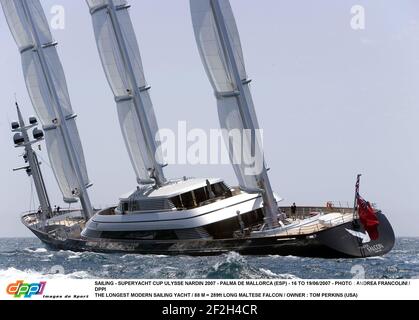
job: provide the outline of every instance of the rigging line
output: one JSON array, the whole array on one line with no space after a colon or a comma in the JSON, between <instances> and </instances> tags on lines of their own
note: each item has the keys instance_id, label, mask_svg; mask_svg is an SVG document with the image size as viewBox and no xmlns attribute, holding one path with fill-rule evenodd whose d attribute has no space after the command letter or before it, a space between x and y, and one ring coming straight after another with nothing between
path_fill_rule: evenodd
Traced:
<instances>
[{"instance_id":1,"label":"rigging line","mask_svg":"<svg viewBox=\"0 0 419 320\"><path fill-rule=\"evenodd\" d=\"M16 105L18 105L17 93L15 91L14 96L14 103L12 105L12 109L13 107L15 113L16 109ZM13 121L10 117L9 111L7 109L6 112L6 116L9 124L11 124L14 120ZM13 118L14 119L15 119L14 115Z\"/></svg>"},{"instance_id":2,"label":"rigging line","mask_svg":"<svg viewBox=\"0 0 419 320\"><path fill-rule=\"evenodd\" d=\"M37 204L37 198L36 194L37 196L34 180L33 182L33 192L32 190L33 194L32 198L33 200L33 210L36 211L37 211L40 206L39 200Z\"/></svg>"},{"instance_id":3,"label":"rigging line","mask_svg":"<svg viewBox=\"0 0 419 320\"><path fill-rule=\"evenodd\" d=\"M12 121L10 118L8 111L6 111L7 124L8 122L10 124ZM0 122L0 125L2 125L2 122Z\"/></svg>"},{"instance_id":4,"label":"rigging line","mask_svg":"<svg viewBox=\"0 0 419 320\"><path fill-rule=\"evenodd\" d=\"M10 117L8 109L6 112L6 117L9 124L13 121L11 119ZM14 94L15 96L15 101L17 101L16 97L16 93ZM15 105L13 105L13 108L15 108ZM1 125L1 121L0 123Z\"/></svg>"},{"instance_id":5,"label":"rigging line","mask_svg":"<svg viewBox=\"0 0 419 320\"><path fill-rule=\"evenodd\" d=\"M52 167L50 163L42 157L42 155L34 150L34 151L36 154L42 161L44 163L52 170Z\"/></svg>"},{"instance_id":6,"label":"rigging line","mask_svg":"<svg viewBox=\"0 0 419 320\"><path fill-rule=\"evenodd\" d=\"M30 182L31 181L30 185L31 189L30 195L29 208L28 207L30 213L34 207L34 206L32 208L33 203L34 204L34 201L33 196L34 198L33 191L33 182L31 178Z\"/></svg>"}]
</instances>

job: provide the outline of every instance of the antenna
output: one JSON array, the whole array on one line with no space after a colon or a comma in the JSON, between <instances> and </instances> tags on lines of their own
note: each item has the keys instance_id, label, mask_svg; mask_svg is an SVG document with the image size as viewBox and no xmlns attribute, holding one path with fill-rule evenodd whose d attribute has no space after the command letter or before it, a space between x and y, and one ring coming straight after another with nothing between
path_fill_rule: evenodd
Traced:
<instances>
[{"instance_id":1,"label":"antenna","mask_svg":"<svg viewBox=\"0 0 419 320\"><path fill-rule=\"evenodd\" d=\"M32 145L42 141L44 136L43 131L37 128L38 124L36 118L32 117L29 120L30 124L26 125L23 118L17 99L14 99L18 117L18 122L12 122L12 132L16 132L13 138L15 146L24 148L25 151L23 155L23 159L28 165L20 168L14 169L14 171L25 170L27 174L33 178L41 209L39 217L44 228L46 224L46 220L51 216L51 207L47 191L40 167L40 164L36 154L32 148ZM29 137L28 131L33 128L35 128L33 131L34 138L32 141Z\"/></svg>"}]
</instances>

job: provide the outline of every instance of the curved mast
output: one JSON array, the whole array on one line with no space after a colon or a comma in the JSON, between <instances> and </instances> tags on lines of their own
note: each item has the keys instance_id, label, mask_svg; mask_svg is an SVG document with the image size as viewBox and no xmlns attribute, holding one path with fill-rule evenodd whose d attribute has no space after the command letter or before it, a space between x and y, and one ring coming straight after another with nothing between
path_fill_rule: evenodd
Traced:
<instances>
[{"instance_id":1,"label":"curved mast","mask_svg":"<svg viewBox=\"0 0 419 320\"><path fill-rule=\"evenodd\" d=\"M41 140L42 139L38 139L32 142L29 137L28 130L36 126L36 124L26 126L21 111L17 102L16 101L16 106L18 118L19 127L13 130L15 132L20 132L24 141L23 145L15 145L18 147L24 147L26 159L30 167L19 168L21 169L15 169L15 171L26 168L28 175L32 176L39 201L42 213L40 217L44 227L46 221L51 215L51 207L50 202L40 167L40 164L37 157L36 152L32 149L32 144Z\"/></svg>"},{"instance_id":2,"label":"curved mast","mask_svg":"<svg viewBox=\"0 0 419 320\"><path fill-rule=\"evenodd\" d=\"M238 114L230 127L250 130L251 134L248 151L259 153L255 155L263 159L263 152L256 141L258 126L249 88L250 81L245 76L244 61L238 61L243 59L241 49L238 32L228 0L223 0L224 7L220 6L220 0L191 0L192 15L197 42L205 66L210 79L214 87L219 105L220 121L223 121L223 109L231 108ZM250 185L251 190L254 185L261 190L264 203L265 218L269 227L273 228L278 226L278 207L267 172L266 166L264 162L260 173L253 175L254 183L246 183L246 177L243 169L236 169L236 174L245 186ZM225 14L229 14L229 24L227 24ZM229 113L234 116L234 112Z\"/></svg>"},{"instance_id":3,"label":"curved mast","mask_svg":"<svg viewBox=\"0 0 419 320\"><path fill-rule=\"evenodd\" d=\"M163 166L156 158L158 150L155 139L157 125L148 91L150 87L145 83L139 50L132 27L127 27L131 22L128 14L122 16L122 11L126 11L130 6L124 1L120 1L120 5L116 6L113 0L92 1L87 0L92 15L95 28L102 23L100 30L95 29L95 34L104 69L113 90L120 114L120 120L130 157L137 175L137 179L140 184L146 184L155 183L158 187L164 185L166 181L163 170ZM121 109L130 107L134 108L135 123L125 123L127 115L121 115ZM107 21L101 20L100 11L106 11L110 21L110 30L106 28ZM120 88L112 85L116 77L125 87L125 91L121 95ZM106 49L108 45L117 51L112 53L112 57L106 56ZM110 70L110 64L114 64L117 70L119 66L120 59L122 66L118 73ZM139 163L138 157L142 158L143 163ZM137 60L134 67L133 58ZM112 33L105 36L106 31ZM130 105L124 105L124 102Z\"/></svg>"},{"instance_id":4,"label":"curved mast","mask_svg":"<svg viewBox=\"0 0 419 320\"><path fill-rule=\"evenodd\" d=\"M129 79L133 95L134 102L137 116L141 126L146 143L146 151L149 155L149 157L154 159L154 168L146 168L153 170L152 174L156 180L156 185L161 186L166 182L161 165L157 163L156 156L156 150L152 147L155 145L154 138L150 129L146 114L144 110L144 102L141 96L141 90L148 90L148 87L140 88L136 85L136 80L126 44L124 40L121 28L116 13L116 8L112 0L108 0L108 10L116 36L119 48L121 52Z\"/></svg>"},{"instance_id":5,"label":"curved mast","mask_svg":"<svg viewBox=\"0 0 419 320\"><path fill-rule=\"evenodd\" d=\"M256 128L249 111L249 106L245 96L245 92L243 86L247 79L241 79L237 62L234 56L233 48L228 36L227 28L221 8L218 0L211 0L211 5L214 15L218 31L221 37L221 41L225 54L228 58L229 66L235 82L235 84L239 93L237 97L239 104L240 115L244 125L244 128L255 132ZM262 192L266 214L269 218L271 226L277 226L278 208L267 172L265 165L260 176L259 182Z\"/></svg>"},{"instance_id":6,"label":"curved mast","mask_svg":"<svg viewBox=\"0 0 419 320\"><path fill-rule=\"evenodd\" d=\"M73 112L67 88L64 72L55 47L57 43L53 41L46 17L39 0L0 0L11 31L20 50L25 80L33 105L36 110L43 125L48 152L54 173L66 202L74 202L79 197L82 207L82 213L87 221L93 214L93 210L87 190L89 184L82 146L75 121L76 116Z\"/></svg>"},{"instance_id":7,"label":"curved mast","mask_svg":"<svg viewBox=\"0 0 419 320\"><path fill-rule=\"evenodd\" d=\"M79 197L86 220L93 216L93 210L87 190L83 180L81 171L66 123L66 118L61 107L60 102L52 77L51 71L48 66L43 50L40 50L44 44L41 43L34 22L27 5L27 0L22 0L22 5L29 23L32 29L32 35L35 42L35 46L34 50L37 52L46 81L48 85L48 88L54 104L55 111L59 120L59 125L57 129L59 129L63 135L65 148L76 176L77 182L81 189L80 191Z\"/></svg>"}]
</instances>

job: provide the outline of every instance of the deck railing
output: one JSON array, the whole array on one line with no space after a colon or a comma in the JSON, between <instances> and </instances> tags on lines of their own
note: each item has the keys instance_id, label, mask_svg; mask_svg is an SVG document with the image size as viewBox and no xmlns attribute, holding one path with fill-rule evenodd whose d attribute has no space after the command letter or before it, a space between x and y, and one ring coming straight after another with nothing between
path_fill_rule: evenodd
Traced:
<instances>
[{"instance_id":1,"label":"deck railing","mask_svg":"<svg viewBox=\"0 0 419 320\"><path fill-rule=\"evenodd\" d=\"M315 233L326 229L329 227L340 225L348 222L352 220L353 216L352 217L352 212L348 212L339 217L337 217L326 222L326 220L322 225L321 223L317 223L313 225L302 226L298 229L294 228L286 229L285 231L286 235L291 236L300 235L304 235Z\"/></svg>"}]
</instances>

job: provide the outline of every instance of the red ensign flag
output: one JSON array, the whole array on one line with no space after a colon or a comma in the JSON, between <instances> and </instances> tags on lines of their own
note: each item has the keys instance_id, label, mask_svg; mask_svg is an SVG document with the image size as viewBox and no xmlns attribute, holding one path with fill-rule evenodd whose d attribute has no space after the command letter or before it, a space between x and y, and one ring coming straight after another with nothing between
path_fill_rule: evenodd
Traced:
<instances>
[{"instance_id":1,"label":"red ensign flag","mask_svg":"<svg viewBox=\"0 0 419 320\"><path fill-rule=\"evenodd\" d=\"M358 195L357 201L358 205L358 212L360 220L372 240L377 240L379 237L378 229L379 221L376 212L369 202L365 201L363 198Z\"/></svg>"}]
</instances>

